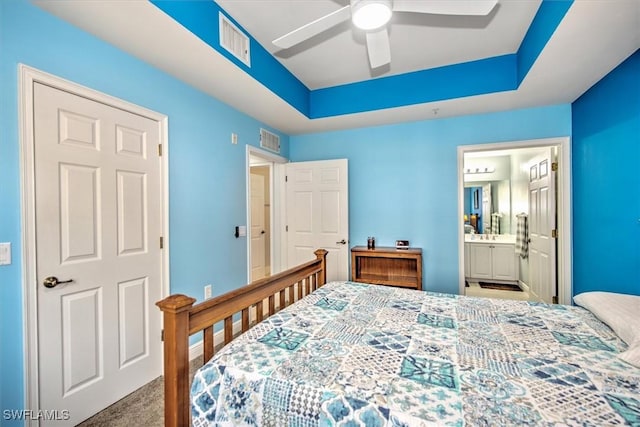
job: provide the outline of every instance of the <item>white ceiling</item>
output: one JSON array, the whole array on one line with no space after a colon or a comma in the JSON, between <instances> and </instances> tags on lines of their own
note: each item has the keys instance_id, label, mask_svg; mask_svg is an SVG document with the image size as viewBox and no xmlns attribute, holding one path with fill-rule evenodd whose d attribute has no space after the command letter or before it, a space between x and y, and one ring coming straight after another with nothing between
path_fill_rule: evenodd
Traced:
<instances>
[{"instance_id":1,"label":"white ceiling","mask_svg":"<svg viewBox=\"0 0 640 427\"><path fill-rule=\"evenodd\" d=\"M590 87L640 47L640 0L576 0L517 90L313 120L303 115L146 0L90 0L33 0L35 4L255 118L288 134L296 134L421 120L573 102ZM342 1L320 0L220 0L219 4L310 88L383 76L506 53L515 52L539 4L539 0L500 0L499 6L480 24L467 18L455 24L451 17L413 16L394 16L390 31L391 35L392 67L381 75L370 75L365 45L347 24L284 52L277 52L269 41L309 21L344 5Z\"/></svg>"},{"instance_id":2,"label":"white ceiling","mask_svg":"<svg viewBox=\"0 0 640 427\"><path fill-rule=\"evenodd\" d=\"M399 74L512 53L517 51L542 0L501 0L488 16L449 16L395 12L388 26L392 61L389 67L371 70L369 66L364 32L356 28L348 21L287 50L281 50L272 44L273 40L297 28L349 4L348 0L278 1L260 0L217 0L218 4L249 32L259 43L310 89L314 89L361 81L377 77Z\"/></svg>"}]
</instances>

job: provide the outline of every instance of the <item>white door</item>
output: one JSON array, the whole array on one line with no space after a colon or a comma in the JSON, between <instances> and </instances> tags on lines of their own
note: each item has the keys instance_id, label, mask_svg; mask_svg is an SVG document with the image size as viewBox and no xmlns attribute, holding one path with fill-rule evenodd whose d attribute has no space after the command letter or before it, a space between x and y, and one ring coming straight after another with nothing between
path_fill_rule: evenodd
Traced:
<instances>
[{"instance_id":1,"label":"white door","mask_svg":"<svg viewBox=\"0 0 640 427\"><path fill-rule=\"evenodd\" d=\"M264 176L259 174L251 173L250 178L251 205L250 226L251 252L251 281L257 280L265 276L265 261L266 241L265 237L266 233L265 214L265 187Z\"/></svg>"},{"instance_id":2,"label":"white door","mask_svg":"<svg viewBox=\"0 0 640 427\"><path fill-rule=\"evenodd\" d=\"M551 235L556 226L555 173L552 169L553 155L552 148L544 155L533 159L530 163L529 200L529 233L530 237L529 252L529 260L531 291L544 302L550 303L556 294L556 239Z\"/></svg>"},{"instance_id":3,"label":"white door","mask_svg":"<svg viewBox=\"0 0 640 427\"><path fill-rule=\"evenodd\" d=\"M118 400L161 374L160 312L153 304L161 298L162 262L160 240L162 224L161 171L158 149L160 127L159 122L35 82L34 89L34 108L36 251L40 408L50 410L68 410L71 418L64 425L74 425ZM45 287L46 277L50 286L55 285L55 278L62 282L53 287Z\"/></svg>"},{"instance_id":4,"label":"white door","mask_svg":"<svg viewBox=\"0 0 640 427\"><path fill-rule=\"evenodd\" d=\"M320 248L327 249L327 281L348 279L349 252L348 237L348 164L346 159L292 163L286 164L287 242L287 259L289 268L315 258L314 251Z\"/></svg>"}]
</instances>

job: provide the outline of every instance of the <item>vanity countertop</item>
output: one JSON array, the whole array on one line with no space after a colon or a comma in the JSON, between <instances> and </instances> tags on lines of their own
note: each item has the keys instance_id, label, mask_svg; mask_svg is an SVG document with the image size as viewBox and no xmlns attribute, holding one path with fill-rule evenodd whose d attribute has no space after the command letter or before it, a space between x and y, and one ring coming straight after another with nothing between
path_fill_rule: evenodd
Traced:
<instances>
[{"instance_id":1,"label":"vanity countertop","mask_svg":"<svg viewBox=\"0 0 640 427\"><path fill-rule=\"evenodd\" d=\"M516 235L492 235L488 239L488 235L474 234L465 234L465 243L494 243L516 244Z\"/></svg>"}]
</instances>

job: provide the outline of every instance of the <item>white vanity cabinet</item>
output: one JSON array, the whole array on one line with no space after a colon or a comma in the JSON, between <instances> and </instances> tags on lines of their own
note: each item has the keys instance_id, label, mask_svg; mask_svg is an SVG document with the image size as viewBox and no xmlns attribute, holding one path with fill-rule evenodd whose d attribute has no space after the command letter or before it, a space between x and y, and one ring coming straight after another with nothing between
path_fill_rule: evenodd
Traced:
<instances>
[{"instance_id":1,"label":"white vanity cabinet","mask_svg":"<svg viewBox=\"0 0 640 427\"><path fill-rule=\"evenodd\" d=\"M468 261L468 271L465 271L465 276L471 279L489 281L518 282L518 267L517 256L515 252L515 245L508 243L496 243L492 241L479 243L465 243L465 267Z\"/></svg>"}]
</instances>

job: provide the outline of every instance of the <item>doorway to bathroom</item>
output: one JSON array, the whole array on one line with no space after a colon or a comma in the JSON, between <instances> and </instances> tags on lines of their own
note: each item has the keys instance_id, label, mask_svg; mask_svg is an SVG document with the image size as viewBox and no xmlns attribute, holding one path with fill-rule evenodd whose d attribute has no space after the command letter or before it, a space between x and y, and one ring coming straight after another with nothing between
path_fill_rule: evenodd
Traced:
<instances>
[{"instance_id":1,"label":"doorway to bathroom","mask_svg":"<svg viewBox=\"0 0 640 427\"><path fill-rule=\"evenodd\" d=\"M546 302L571 303L570 151L568 138L549 139L466 146L458 148L460 240L460 294L518 299ZM511 286L514 291L506 290Z\"/></svg>"}]
</instances>

